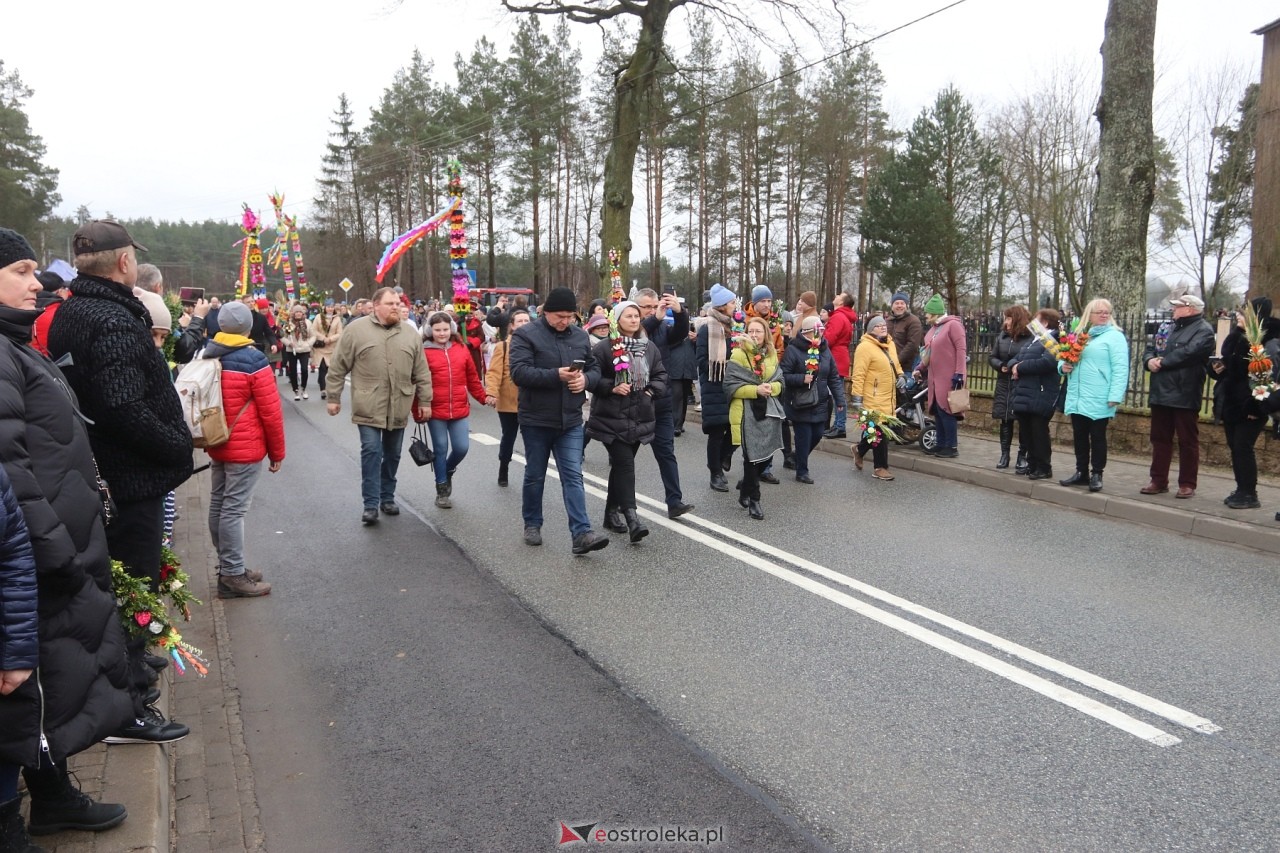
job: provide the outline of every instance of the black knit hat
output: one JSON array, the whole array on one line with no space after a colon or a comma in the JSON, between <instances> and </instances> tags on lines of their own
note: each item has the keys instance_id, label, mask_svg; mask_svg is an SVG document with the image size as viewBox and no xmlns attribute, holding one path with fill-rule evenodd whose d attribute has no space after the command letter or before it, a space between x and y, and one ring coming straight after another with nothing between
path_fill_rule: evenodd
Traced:
<instances>
[{"instance_id":1,"label":"black knit hat","mask_svg":"<svg viewBox=\"0 0 1280 853\"><path fill-rule=\"evenodd\" d=\"M551 290L542 307L543 313L558 312L573 312L577 311L576 296L571 289L564 287L558 287Z\"/></svg>"},{"instance_id":2,"label":"black knit hat","mask_svg":"<svg viewBox=\"0 0 1280 853\"><path fill-rule=\"evenodd\" d=\"M37 256L30 244L22 235L15 231L7 228L0 228L0 269L22 260L38 261Z\"/></svg>"}]
</instances>

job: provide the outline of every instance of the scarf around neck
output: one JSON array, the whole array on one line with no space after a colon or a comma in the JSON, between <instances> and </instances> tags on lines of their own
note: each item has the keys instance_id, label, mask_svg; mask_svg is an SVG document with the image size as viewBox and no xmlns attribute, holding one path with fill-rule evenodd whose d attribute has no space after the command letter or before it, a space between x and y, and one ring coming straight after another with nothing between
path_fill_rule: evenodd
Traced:
<instances>
[{"instance_id":1,"label":"scarf around neck","mask_svg":"<svg viewBox=\"0 0 1280 853\"><path fill-rule=\"evenodd\" d=\"M726 362L728 358L730 347L728 331L732 328L733 318L714 308L708 314L708 324L708 381L717 382L723 381Z\"/></svg>"}]
</instances>

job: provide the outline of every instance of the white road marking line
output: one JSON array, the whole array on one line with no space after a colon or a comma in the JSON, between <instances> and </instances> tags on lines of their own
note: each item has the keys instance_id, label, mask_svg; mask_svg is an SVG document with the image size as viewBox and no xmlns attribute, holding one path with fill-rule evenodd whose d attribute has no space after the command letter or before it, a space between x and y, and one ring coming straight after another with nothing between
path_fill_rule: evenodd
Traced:
<instances>
[{"instance_id":1,"label":"white road marking line","mask_svg":"<svg viewBox=\"0 0 1280 853\"><path fill-rule=\"evenodd\" d=\"M644 508L640 512L651 521L897 631L1158 746L1165 747L1179 743L1181 739L1107 705L867 603L713 537ZM1155 714L1206 733L1222 730L1210 721L1047 656L828 569L691 514L681 517L724 536L734 538L753 548L939 624ZM607 499L607 481L584 471L584 488L598 498ZM665 508L665 504L638 493L640 503ZM552 460L547 475L559 479ZM516 453L512 459L524 465L524 458Z\"/></svg>"}]
</instances>

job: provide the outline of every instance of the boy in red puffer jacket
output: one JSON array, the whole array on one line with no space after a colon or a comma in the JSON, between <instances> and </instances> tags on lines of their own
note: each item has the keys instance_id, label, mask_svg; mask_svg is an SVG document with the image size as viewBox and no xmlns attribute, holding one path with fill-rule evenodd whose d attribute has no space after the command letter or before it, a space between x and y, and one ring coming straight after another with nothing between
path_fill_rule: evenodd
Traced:
<instances>
[{"instance_id":1,"label":"boy in red puffer jacket","mask_svg":"<svg viewBox=\"0 0 1280 853\"><path fill-rule=\"evenodd\" d=\"M269 472L278 472L285 457L284 429L280 398L270 364L249 336L253 323L252 313L242 303L232 302L222 306L219 316L220 331L207 347L203 357L221 360L223 408L231 435L226 443L206 449L211 461L212 489L209 508L210 531L218 554L218 594L220 598L256 597L270 594L271 588L259 572L247 568L244 557L244 517L248 510L264 457L269 459Z\"/></svg>"}]
</instances>

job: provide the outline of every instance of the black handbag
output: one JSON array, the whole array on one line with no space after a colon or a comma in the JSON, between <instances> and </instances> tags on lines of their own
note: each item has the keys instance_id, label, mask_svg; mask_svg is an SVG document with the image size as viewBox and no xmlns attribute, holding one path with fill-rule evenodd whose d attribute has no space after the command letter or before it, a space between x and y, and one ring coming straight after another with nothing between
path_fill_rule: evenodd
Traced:
<instances>
[{"instance_id":1,"label":"black handbag","mask_svg":"<svg viewBox=\"0 0 1280 853\"><path fill-rule=\"evenodd\" d=\"M434 463L434 453L427 440L427 429L425 424L417 424L409 449L409 454L416 465L420 467Z\"/></svg>"},{"instance_id":2,"label":"black handbag","mask_svg":"<svg viewBox=\"0 0 1280 853\"><path fill-rule=\"evenodd\" d=\"M793 391L791 397L791 403L792 407L798 410L805 410L817 407L822 399L820 393L820 389L815 375L815 381L804 387Z\"/></svg>"}]
</instances>

